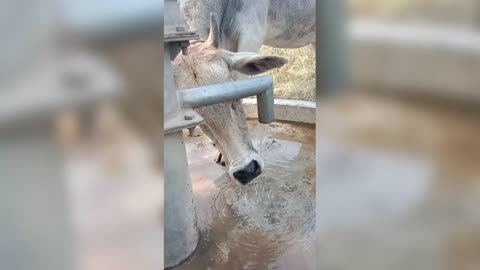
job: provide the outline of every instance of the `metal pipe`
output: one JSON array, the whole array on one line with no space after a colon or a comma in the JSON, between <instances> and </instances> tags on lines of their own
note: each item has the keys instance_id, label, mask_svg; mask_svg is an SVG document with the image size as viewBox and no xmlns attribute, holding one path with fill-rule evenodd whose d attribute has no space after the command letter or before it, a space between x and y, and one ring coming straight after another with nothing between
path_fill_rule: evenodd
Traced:
<instances>
[{"instance_id":1,"label":"metal pipe","mask_svg":"<svg viewBox=\"0 0 480 270\"><path fill-rule=\"evenodd\" d=\"M165 155L164 160L165 187L164 194L165 205L164 215L165 225L164 229L165 233L164 239L165 243L164 259L166 268L175 266L180 264L194 252L198 244L199 237L195 212L193 202L192 185L189 173L186 152L183 139L182 131L178 131L164 135L164 151Z\"/></svg>"},{"instance_id":2,"label":"metal pipe","mask_svg":"<svg viewBox=\"0 0 480 270\"><path fill-rule=\"evenodd\" d=\"M164 216L165 224L164 231L165 239L164 261L166 269L180 264L194 252L198 243L198 231L193 200L192 187L188 167L187 157L181 130L165 134L164 139L164 173L165 179L164 202ZM164 72L165 72L164 82L165 104L165 124L169 123L168 119L176 116L181 110L179 103L177 99L176 90L172 69L170 62L170 46L165 42Z\"/></svg>"},{"instance_id":3,"label":"metal pipe","mask_svg":"<svg viewBox=\"0 0 480 270\"><path fill-rule=\"evenodd\" d=\"M193 108L197 108L248 97L257 95L259 121L262 123L270 123L274 121L273 81L272 75L266 75L249 79L211 85L178 91L179 98L184 105Z\"/></svg>"},{"instance_id":4,"label":"metal pipe","mask_svg":"<svg viewBox=\"0 0 480 270\"><path fill-rule=\"evenodd\" d=\"M258 121L261 123L266 124L271 123L275 120L274 107L274 102L273 87L269 87L263 94L257 95L257 103Z\"/></svg>"}]
</instances>

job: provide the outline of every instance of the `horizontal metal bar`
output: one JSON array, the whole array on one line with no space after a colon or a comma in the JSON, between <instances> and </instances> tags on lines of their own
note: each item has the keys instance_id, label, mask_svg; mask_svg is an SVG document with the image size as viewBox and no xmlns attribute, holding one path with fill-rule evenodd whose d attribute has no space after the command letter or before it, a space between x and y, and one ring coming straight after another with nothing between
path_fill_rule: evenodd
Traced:
<instances>
[{"instance_id":1,"label":"horizontal metal bar","mask_svg":"<svg viewBox=\"0 0 480 270\"><path fill-rule=\"evenodd\" d=\"M266 75L249 79L204 86L201 87L183 90L177 92L183 106L187 106L193 109L229 101L235 100L252 96L256 96L266 92L268 89L272 89L273 85L273 79L271 75Z\"/></svg>"}]
</instances>

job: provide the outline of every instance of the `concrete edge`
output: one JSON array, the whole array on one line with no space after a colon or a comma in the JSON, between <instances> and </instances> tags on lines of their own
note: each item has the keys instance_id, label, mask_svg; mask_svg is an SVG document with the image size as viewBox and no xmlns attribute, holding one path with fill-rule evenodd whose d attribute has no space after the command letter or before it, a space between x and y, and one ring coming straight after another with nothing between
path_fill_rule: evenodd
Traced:
<instances>
[{"instance_id":1,"label":"concrete edge","mask_svg":"<svg viewBox=\"0 0 480 270\"><path fill-rule=\"evenodd\" d=\"M280 121L285 121L308 124L315 124L316 120L316 103L311 101L295 100L279 99L275 99L274 102L275 116L275 120ZM247 98L243 100L244 109L247 119L258 119L257 106L257 102L255 98Z\"/></svg>"}]
</instances>

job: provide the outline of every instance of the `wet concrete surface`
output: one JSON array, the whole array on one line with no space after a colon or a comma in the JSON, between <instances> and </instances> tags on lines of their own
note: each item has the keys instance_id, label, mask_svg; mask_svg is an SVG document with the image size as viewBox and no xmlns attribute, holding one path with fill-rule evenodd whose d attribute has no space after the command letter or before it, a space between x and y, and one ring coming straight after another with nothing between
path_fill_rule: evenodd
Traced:
<instances>
[{"instance_id":1,"label":"wet concrete surface","mask_svg":"<svg viewBox=\"0 0 480 270\"><path fill-rule=\"evenodd\" d=\"M264 127L253 122L249 122L254 145L261 143L260 152L266 163L265 172L249 185L242 187L227 176L225 168L213 162L217 151L208 138L200 132L201 136L191 137L185 136L193 189L201 238L198 250L191 260L174 269L315 269L314 246L314 227L315 220L314 205L315 201L312 182L314 178L315 165L314 150L315 132L313 126L302 126L285 123L273 123ZM263 133L265 139L259 139Z\"/></svg>"},{"instance_id":2,"label":"wet concrete surface","mask_svg":"<svg viewBox=\"0 0 480 270\"><path fill-rule=\"evenodd\" d=\"M325 101L317 104L317 199L316 212L317 234L317 269L343 269L372 270L388 269L437 270L441 269L456 270L480 270L480 116L477 112L465 111L442 105L417 101L413 102L387 97L376 97L365 95L351 95L334 101Z\"/></svg>"}]
</instances>

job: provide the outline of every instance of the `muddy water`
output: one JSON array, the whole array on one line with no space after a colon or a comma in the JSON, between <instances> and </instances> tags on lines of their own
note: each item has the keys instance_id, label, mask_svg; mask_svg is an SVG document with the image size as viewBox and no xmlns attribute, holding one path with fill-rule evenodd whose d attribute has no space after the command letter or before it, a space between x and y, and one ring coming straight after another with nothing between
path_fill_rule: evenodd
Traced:
<instances>
[{"instance_id":1,"label":"muddy water","mask_svg":"<svg viewBox=\"0 0 480 270\"><path fill-rule=\"evenodd\" d=\"M317 171L317 269L360 270L400 269L425 270L461 270L480 269L480 114L473 112L468 112L442 105L402 101L397 99L353 95L333 102L321 103L317 112L319 130L318 134Z\"/></svg>"},{"instance_id":2,"label":"muddy water","mask_svg":"<svg viewBox=\"0 0 480 270\"><path fill-rule=\"evenodd\" d=\"M313 182L315 165L314 150L315 133L313 127L292 125L285 123L275 123L258 128L256 123L250 122L254 144L259 146L266 165L266 170L255 182L245 187L240 186L226 176L225 168L213 162L217 151L203 132L199 137L186 137L186 143L198 221L201 237L198 250L191 260L175 269L315 269L314 248L313 238L315 223Z\"/></svg>"}]
</instances>

